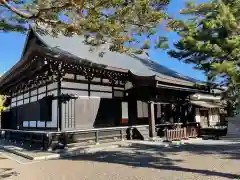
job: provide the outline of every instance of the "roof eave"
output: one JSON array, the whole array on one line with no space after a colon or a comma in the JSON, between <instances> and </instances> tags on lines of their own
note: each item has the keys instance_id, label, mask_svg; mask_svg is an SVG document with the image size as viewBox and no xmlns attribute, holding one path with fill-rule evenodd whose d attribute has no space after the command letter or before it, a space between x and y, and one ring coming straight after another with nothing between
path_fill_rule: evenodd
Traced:
<instances>
[{"instance_id":1,"label":"roof eave","mask_svg":"<svg viewBox=\"0 0 240 180\"><path fill-rule=\"evenodd\" d=\"M178 85L190 86L194 86L196 84L190 81L187 81L180 79L164 75L157 76L156 74L155 79L155 80L161 82L170 83Z\"/></svg>"}]
</instances>

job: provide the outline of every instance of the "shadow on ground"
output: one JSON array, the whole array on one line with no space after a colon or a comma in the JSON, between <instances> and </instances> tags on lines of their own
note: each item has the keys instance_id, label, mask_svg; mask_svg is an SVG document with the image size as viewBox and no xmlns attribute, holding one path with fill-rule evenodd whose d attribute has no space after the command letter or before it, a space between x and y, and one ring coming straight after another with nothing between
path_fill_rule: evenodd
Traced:
<instances>
[{"instance_id":1,"label":"shadow on ground","mask_svg":"<svg viewBox=\"0 0 240 180\"><path fill-rule=\"evenodd\" d=\"M135 144L130 147L124 148L124 151L120 149L108 151L104 151L98 152L92 154L75 157L70 160L84 160L100 162L109 163L113 163L125 165L135 167L139 167L152 168L160 170L178 171L183 172L189 172L209 176L213 176L222 177L230 179L235 179L240 177L240 174L235 174L213 171L210 170L194 169L182 167L179 165L183 161L180 159L173 159L166 156L170 154L176 154L185 151L194 154L202 155L207 154L220 154L218 155L224 154L224 158L236 159L240 159L240 142L239 144L217 145L202 145L189 144L178 147L172 147L168 148L160 147L156 145Z\"/></svg>"},{"instance_id":2,"label":"shadow on ground","mask_svg":"<svg viewBox=\"0 0 240 180\"><path fill-rule=\"evenodd\" d=\"M19 175L19 173L13 170L15 169L11 168L0 168L0 180L11 177L11 176L15 176ZM9 159L5 157L0 154L0 159L0 163L3 163L4 165L4 161L1 161L2 160L4 160ZM2 151L4 150L0 149L0 153L4 152Z\"/></svg>"},{"instance_id":3,"label":"shadow on ground","mask_svg":"<svg viewBox=\"0 0 240 180\"><path fill-rule=\"evenodd\" d=\"M15 171L14 172L12 168L0 168L0 179L3 179L8 178L12 176L16 176L20 174Z\"/></svg>"}]
</instances>

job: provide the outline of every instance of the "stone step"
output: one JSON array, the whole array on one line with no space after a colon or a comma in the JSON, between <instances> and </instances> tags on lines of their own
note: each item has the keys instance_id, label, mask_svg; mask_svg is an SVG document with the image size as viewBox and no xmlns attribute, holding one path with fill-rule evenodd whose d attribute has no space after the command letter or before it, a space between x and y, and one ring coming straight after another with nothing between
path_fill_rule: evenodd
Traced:
<instances>
[{"instance_id":1,"label":"stone step","mask_svg":"<svg viewBox=\"0 0 240 180\"><path fill-rule=\"evenodd\" d=\"M139 133L140 133L143 138L143 140L149 140L149 128L147 127L138 127L137 129Z\"/></svg>"}]
</instances>

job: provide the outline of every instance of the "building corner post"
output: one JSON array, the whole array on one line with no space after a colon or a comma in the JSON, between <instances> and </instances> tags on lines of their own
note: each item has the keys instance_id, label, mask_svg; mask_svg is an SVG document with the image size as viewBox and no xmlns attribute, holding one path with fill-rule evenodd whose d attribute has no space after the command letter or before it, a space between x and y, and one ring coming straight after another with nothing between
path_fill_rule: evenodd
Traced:
<instances>
[{"instance_id":1,"label":"building corner post","mask_svg":"<svg viewBox=\"0 0 240 180\"><path fill-rule=\"evenodd\" d=\"M148 102L148 110L149 126L149 137L153 139L156 137L155 122L155 118L154 107L154 103L155 102L152 101Z\"/></svg>"},{"instance_id":2,"label":"building corner post","mask_svg":"<svg viewBox=\"0 0 240 180\"><path fill-rule=\"evenodd\" d=\"M62 79L58 78L57 85L57 114L58 112L57 117L58 117L57 120L57 131L61 131L62 129L61 125L63 124L61 124L62 120L62 108L61 93L61 80Z\"/></svg>"}]
</instances>

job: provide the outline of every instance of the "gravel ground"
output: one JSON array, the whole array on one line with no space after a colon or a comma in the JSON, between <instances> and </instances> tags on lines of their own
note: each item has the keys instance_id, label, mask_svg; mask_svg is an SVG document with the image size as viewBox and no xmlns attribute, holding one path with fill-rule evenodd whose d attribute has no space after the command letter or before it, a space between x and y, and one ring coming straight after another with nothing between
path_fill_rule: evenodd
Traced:
<instances>
[{"instance_id":1,"label":"gravel ground","mask_svg":"<svg viewBox=\"0 0 240 180\"><path fill-rule=\"evenodd\" d=\"M10 180L201 180L217 180L238 179L238 174L240 178L240 144L229 144L198 143L200 142L178 147L168 148L167 147L163 148L157 145L151 144L140 144L129 147L112 149L106 150L85 156L81 156L69 159L53 160L37 162L30 164L20 164L12 160L4 158L4 155L0 156L0 179Z\"/></svg>"}]
</instances>

